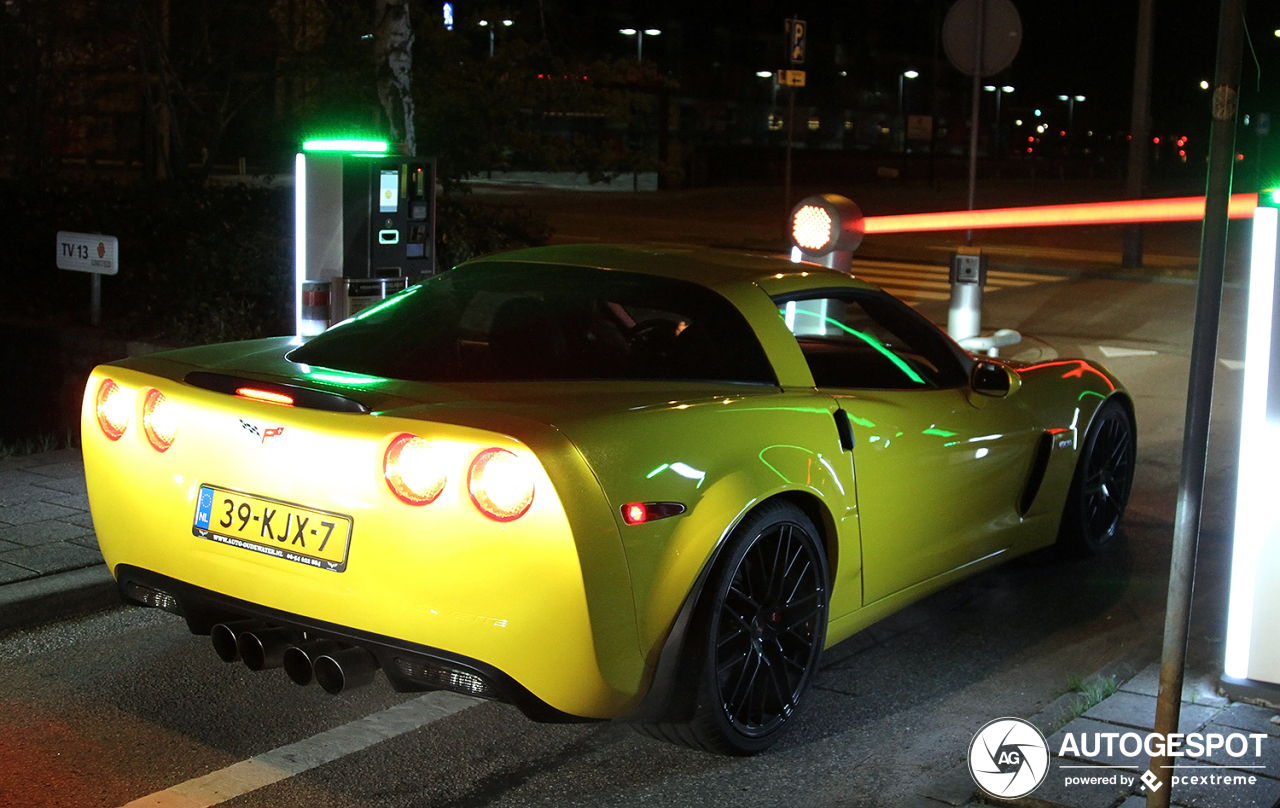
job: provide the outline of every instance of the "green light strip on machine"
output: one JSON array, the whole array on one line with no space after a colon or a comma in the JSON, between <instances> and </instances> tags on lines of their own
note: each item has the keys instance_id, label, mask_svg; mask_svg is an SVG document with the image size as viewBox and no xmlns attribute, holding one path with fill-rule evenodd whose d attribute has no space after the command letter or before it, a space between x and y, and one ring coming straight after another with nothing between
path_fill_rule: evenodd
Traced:
<instances>
[{"instance_id":1,"label":"green light strip on machine","mask_svg":"<svg viewBox=\"0 0 1280 808\"><path fill-rule=\"evenodd\" d=\"M369 154L386 154L389 145L384 141L345 139L336 139L334 140L308 140L303 143L303 150L310 152L324 151L329 152L339 152Z\"/></svg>"}]
</instances>

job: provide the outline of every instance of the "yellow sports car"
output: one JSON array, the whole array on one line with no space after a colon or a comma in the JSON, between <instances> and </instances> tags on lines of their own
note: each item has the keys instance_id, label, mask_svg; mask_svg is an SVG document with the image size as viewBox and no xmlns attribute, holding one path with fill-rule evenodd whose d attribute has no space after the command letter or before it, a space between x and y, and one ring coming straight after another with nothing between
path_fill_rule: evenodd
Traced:
<instances>
[{"instance_id":1,"label":"yellow sports car","mask_svg":"<svg viewBox=\"0 0 1280 808\"><path fill-rule=\"evenodd\" d=\"M1133 474L1135 429L1131 398L1107 370L1085 359L1022 364L970 356L917 312L866 282L822 267L744 255L635 247L568 246L521 250L474 260L409 289L305 342L285 337L172 351L99 366L88 380L81 421L90 502L101 550L126 599L178 613L222 656L337 692L383 675L399 691L445 689L510 702L537 720L626 719L663 738L729 754L765 750L792 721L827 647L948 583L1062 538L1087 551L1101 551L1115 538Z\"/></svg>"}]
</instances>

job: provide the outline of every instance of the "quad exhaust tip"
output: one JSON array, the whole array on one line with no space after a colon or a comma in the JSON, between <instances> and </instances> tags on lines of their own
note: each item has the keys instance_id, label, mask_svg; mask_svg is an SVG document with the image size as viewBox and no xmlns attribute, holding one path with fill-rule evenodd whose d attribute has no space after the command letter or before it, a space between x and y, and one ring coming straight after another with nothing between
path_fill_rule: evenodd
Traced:
<instances>
[{"instance_id":1,"label":"quad exhaust tip","mask_svg":"<svg viewBox=\"0 0 1280 808\"><path fill-rule=\"evenodd\" d=\"M314 664L319 657L342 650L345 647L335 641L320 639L287 648L284 653L283 664L286 673L292 681L301 686L306 686L314 680Z\"/></svg>"},{"instance_id":2,"label":"quad exhaust tip","mask_svg":"<svg viewBox=\"0 0 1280 808\"><path fill-rule=\"evenodd\" d=\"M236 645L241 658L249 669L258 671L282 667L285 651L301 639L300 633L293 629L280 627L258 629L242 632L237 638Z\"/></svg>"},{"instance_id":3,"label":"quad exhaust tip","mask_svg":"<svg viewBox=\"0 0 1280 808\"><path fill-rule=\"evenodd\" d=\"M334 651L320 656L314 660L313 670L315 679L322 689L333 695L371 683L375 673L379 667L376 658L369 652L361 648L353 647Z\"/></svg>"},{"instance_id":4,"label":"quad exhaust tip","mask_svg":"<svg viewBox=\"0 0 1280 808\"><path fill-rule=\"evenodd\" d=\"M225 662L243 661L249 669L257 671L283 667L290 679L299 685L306 686L314 680L327 692L333 695L371 683L380 666L376 657L369 651L327 639L306 640L303 633L293 628L269 626L261 621L250 619L216 624L210 631L211 642L217 655Z\"/></svg>"},{"instance_id":5,"label":"quad exhaust tip","mask_svg":"<svg viewBox=\"0 0 1280 808\"><path fill-rule=\"evenodd\" d=\"M243 620L226 623L220 623L213 626L210 632L211 641L216 654L225 662L232 663L241 659L238 643L239 638L242 634L258 629L266 628L265 624L255 620Z\"/></svg>"}]
</instances>

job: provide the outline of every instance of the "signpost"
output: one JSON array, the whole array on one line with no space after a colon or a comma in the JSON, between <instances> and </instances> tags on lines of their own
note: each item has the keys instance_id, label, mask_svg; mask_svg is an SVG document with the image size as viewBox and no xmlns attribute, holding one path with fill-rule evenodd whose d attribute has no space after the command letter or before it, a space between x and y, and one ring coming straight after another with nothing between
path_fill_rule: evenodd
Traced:
<instances>
[{"instance_id":1,"label":"signpost","mask_svg":"<svg viewBox=\"0 0 1280 808\"><path fill-rule=\"evenodd\" d=\"M805 21L794 18L789 18L784 21L787 40L788 60L793 69L778 71L778 84L788 88L788 110L786 126L787 133L786 142L784 181L784 205L789 211L791 207L790 195L791 189L794 106L796 86L805 86L805 71L794 69L804 64L807 41L807 25Z\"/></svg>"},{"instance_id":2,"label":"signpost","mask_svg":"<svg viewBox=\"0 0 1280 808\"><path fill-rule=\"evenodd\" d=\"M805 86L806 74L804 70L779 70L777 74L777 79L779 86L796 87L801 87Z\"/></svg>"},{"instance_id":3,"label":"signpost","mask_svg":"<svg viewBox=\"0 0 1280 808\"><path fill-rule=\"evenodd\" d=\"M92 274L91 297L91 324L98 327L101 317L101 275L116 275L118 271L118 240L115 236L58 231L56 242L56 266L60 269L86 272Z\"/></svg>"}]
</instances>

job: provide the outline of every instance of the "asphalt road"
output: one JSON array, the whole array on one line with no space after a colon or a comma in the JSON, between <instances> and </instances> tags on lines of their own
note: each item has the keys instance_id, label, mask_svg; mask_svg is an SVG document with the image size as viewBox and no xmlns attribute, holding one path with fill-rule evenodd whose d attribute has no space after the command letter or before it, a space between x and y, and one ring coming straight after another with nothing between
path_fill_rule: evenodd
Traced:
<instances>
[{"instance_id":1,"label":"asphalt road","mask_svg":"<svg viewBox=\"0 0 1280 808\"><path fill-rule=\"evenodd\" d=\"M1121 547L1104 558L1083 562L1044 552L959 584L830 649L813 693L793 731L768 753L749 759L720 758L648 740L621 724L538 725L507 706L436 694L416 698L392 693L380 678L371 687L338 697L293 685L280 671L256 673L217 660L206 638L189 635L180 619L147 609L121 609L0 639L0 806L228 805L233 806L716 806L890 806L908 803L961 762L972 733L995 716L1033 716L1068 688L1068 677L1086 676L1125 654L1153 653L1161 630L1181 434L1194 288L1187 285L1083 278L1013 287L988 296L987 324L1019 328L1029 337L1014 353L1030 359L1080 353L1104 359L1136 394L1139 423L1138 474ZM1226 474L1237 439L1232 412L1239 400L1239 371L1221 363L1191 662L1209 674L1221 652L1228 513L1232 495ZM1239 359L1241 295L1229 289L1220 358Z\"/></svg>"}]
</instances>

